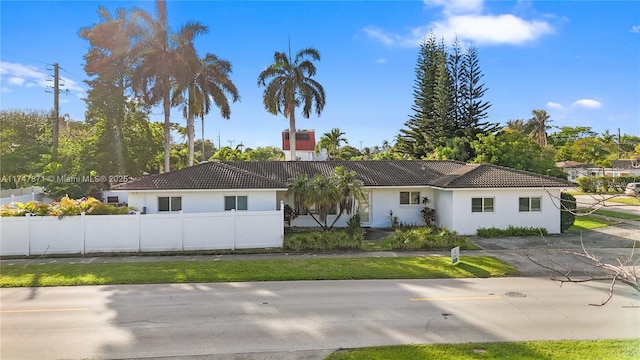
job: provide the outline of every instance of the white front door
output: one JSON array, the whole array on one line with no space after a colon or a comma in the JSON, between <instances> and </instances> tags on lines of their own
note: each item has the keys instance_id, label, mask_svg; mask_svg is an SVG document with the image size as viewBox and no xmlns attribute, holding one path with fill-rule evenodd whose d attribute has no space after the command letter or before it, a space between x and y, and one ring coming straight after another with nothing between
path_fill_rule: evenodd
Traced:
<instances>
[{"instance_id":1,"label":"white front door","mask_svg":"<svg viewBox=\"0 0 640 360\"><path fill-rule=\"evenodd\" d=\"M367 191L363 191L363 199L360 199L358 207L358 211L361 219L361 225L365 226L369 226L371 221L371 213L370 215L371 209L370 203L371 197L371 192Z\"/></svg>"}]
</instances>

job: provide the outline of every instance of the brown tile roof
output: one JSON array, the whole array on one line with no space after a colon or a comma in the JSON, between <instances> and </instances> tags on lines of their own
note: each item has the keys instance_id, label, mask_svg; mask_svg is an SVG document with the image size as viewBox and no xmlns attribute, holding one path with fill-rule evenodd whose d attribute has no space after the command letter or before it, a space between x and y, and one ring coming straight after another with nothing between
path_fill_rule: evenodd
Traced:
<instances>
[{"instance_id":1,"label":"brown tile roof","mask_svg":"<svg viewBox=\"0 0 640 360\"><path fill-rule=\"evenodd\" d=\"M207 162L175 171L143 177L137 180L130 182L116 185L111 189L118 190L163 190L186 189L263 189L286 188L287 184L282 182L240 169L224 163L218 162Z\"/></svg>"},{"instance_id":2,"label":"brown tile roof","mask_svg":"<svg viewBox=\"0 0 640 360\"><path fill-rule=\"evenodd\" d=\"M285 189L290 179L300 174L306 174L311 177L317 174L331 174L338 165L356 173L356 177L367 187L434 186L445 188L547 187L568 187L573 185L567 181L523 171L491 165L467 164L455 161L392 160L374 161L362 161L303 161L289 162L275 161L253 162L210 162L167 173L144 177L138 180L113 187L114 190L158 190L183 189Z\"/></svg>"},{"instance_id":3,"label":"brown tile roof","mask_svg":"<svg viewBox=\"0 0 640 360\"><path fill-rule=\"evenodd\" d=\"M509 188L532 187L571 187L575 186L566 180L538 174L494 165L484 164L467 164L467 165L439 179L432 183L433 186L445 188Z\"/></svg>"}]
</instances>

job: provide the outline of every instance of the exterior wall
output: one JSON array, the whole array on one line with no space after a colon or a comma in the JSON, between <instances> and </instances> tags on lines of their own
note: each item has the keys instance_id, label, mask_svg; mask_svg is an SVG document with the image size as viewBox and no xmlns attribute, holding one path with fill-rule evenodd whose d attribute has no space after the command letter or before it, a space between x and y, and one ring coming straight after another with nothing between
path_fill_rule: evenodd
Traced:
<instances>
[{"instance_id":1,"label":"exterior wall","mask_svg":"<svg viewBox=\"0 0 640 360\"><path fill-rule=\"evenodd\" d=\"M282 247L284 234L283 212L279 211L233 211L194 214L178 213L147 215L119 215L71 216L60 219L56 217L4 217L0 219L0 256L17 255L57 254L111 252L133 252L257 248Z\"/></svg>"},{"instance_id":2,"label":"exterior wall","mask_svg":"<svg viewBox=\"0 0 640 360\"><path fill-rule=\"evenodd\" d=\"M454 207L453 200L453 191L438 190L434 190L434 196L433 207L436 211L436 221L439 227L450 229L453 229L454 212L453 211Z\"/></svg>"},{"instance_id":3,"label":"exterior wall","mask_svg":"<svg viewBox=\"0 0 640 360\"><path fill-rule=\"evenodd\" d=\"M430 207L434 207L434 190L429 188L412 188L366 188L365 190L371 193L370 204L370 222L365 226L376 227L390 227L389 210L393 211L394 216L398 216L398 220L406 224L423 224L420 212L424 205L420 204L412 205L400 205L400 191L419 191L421 198L427 197L431 200ZM317 225L310 215L300 216L293 220L291 226L308 227L313 227ZM292 205L292 200L284 192L278 194L278 201L283 201L288 204ZM338 221L335 226L340 227L344 227L349 217L344 213ZM329 225L335 218L335 215L330 215L327 221Z\"/></svg>"},{"instance_id":4,"label":"exterior wall","mask_svg":"<svg viewBox=\"0 0 640 360\"><path fill-rule=\"evenodd\" d=\"M560 208L559 203L560 189L499 189L473 190L457 189L452 191L453 205L449 229L465 235L475 235L478 228L487 228L494 227L506 230L509 226L520 227L543 227L550 233L560 233ZM519 212L518 202L520 197L541 197L541 212ZM494 198L494 212L471 212L471 198L488 197Z\"/></svg>"},{"instance_id":5,"label":"exterior wall","mask_svg":"<svg viewBox=\"0 0 640 360\"><path fill-rule=\"evenodd\" d=\"M146 214L158 214L158 197L167 196L182 196L182 212L187 213L224 212L224 196L248 196L247 203L248 211L262 211L277 210L279 206L276 200L276 190L271 190L211 191L195 191L181 190L177 191L153 192L128 192L128 205L141 212L146 207ZM163 211L161 214L166 215Z\"/></svg>"}]
</instances>

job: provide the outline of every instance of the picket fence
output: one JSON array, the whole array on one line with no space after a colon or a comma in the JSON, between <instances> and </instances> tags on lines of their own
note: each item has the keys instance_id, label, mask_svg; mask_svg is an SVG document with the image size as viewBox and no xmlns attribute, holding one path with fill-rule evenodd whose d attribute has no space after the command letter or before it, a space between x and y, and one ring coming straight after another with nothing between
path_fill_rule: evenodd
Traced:
<instances>
[{"instance_id":1,"label":"picket fence","mask_svg":"<svg viewBox=\"0 0 640 360\"><path fill-rule=\"evenodd\" d=\"M282 209L278 211L233 211L210 213L135 214L129 215L91 215L69 216L61 218L46 216L0 217L0 256L54 254L79 254L109 252L149 252L230 249L265 248L282 247L284 236L284 218Z\"/></svg>"}]
</instances>

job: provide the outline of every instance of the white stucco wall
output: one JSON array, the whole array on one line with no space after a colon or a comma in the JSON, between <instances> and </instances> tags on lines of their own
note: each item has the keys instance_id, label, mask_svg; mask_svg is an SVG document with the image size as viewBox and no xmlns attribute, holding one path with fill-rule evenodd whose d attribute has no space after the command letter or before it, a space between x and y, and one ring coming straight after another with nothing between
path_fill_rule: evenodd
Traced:
<instances>
[{"instance_id":1,"label":"white stucco wall","mask_svg":"<svg viewBox=\"0 0 640 360\"><path fill-rule=\"evenodd\" d=\"M450 229L465 235L475 235L478 228L487 228L494 227L506 230L509 226L520 227L543 227L550 233L560 233L560 210L559 205L560 189L535 189L497 189L473 190L457 189L451 192L452 202L451 215L448 220L444 220L442 224ZM486 198L494 198L494 212L471 212L471 198ZM541 197L541 211L519 212L519 201L519 197ZM448 207L443 207L443 213L448 211ZM439 199L446 199L446 195L441 195ZM442 202L447 205L447 200Z\"/></svg>"},{"instance_id":2,"label":"white stucco wall","mask_svg":"<svg viewBox=\"0 0 640 360\"><path fill-rule=\"evenodd\" d=\"M453 229L454 208L453 201L453 191L436 190L434 192L434 198L432 203L432 207L436 210L436 222L438 226L442 228Z\"/></svg>"},{"instance_id":3,"label":"white stucco wall","mask_svg":"<svg viewBox=\"0 0 640 360\"><path fill-rule=\"evenodd\" d=\"M220 212L224 211L224 196L247 196L247 203L248 211L267 211L278 210L278 203L276 200L276 190L270 190L210 191L197 190L196 191L183 190L152 192L128 192L128 205L140 211L146 206L146 214L158 214L158 197L171 196L182 196L182 211L185 213L195 213Z\"/></svg>"}]
</instances>

